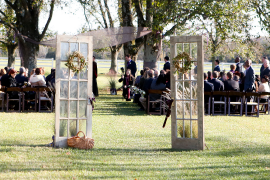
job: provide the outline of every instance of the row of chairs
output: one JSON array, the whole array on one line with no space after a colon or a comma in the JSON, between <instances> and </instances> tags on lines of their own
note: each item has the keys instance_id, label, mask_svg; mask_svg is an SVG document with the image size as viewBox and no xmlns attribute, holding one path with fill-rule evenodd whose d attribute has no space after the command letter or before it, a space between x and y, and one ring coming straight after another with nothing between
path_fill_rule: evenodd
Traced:
<instances>
[{"instance_id":1,"label":"row of chairs","mask_svg":"<svg viewBox=\"0 0 270 180\"><path fill-rule=\"evenodd\" d=\"M12 87L8 88L3 88L2 87L0 96L1 104L1 111L4 112L5 106L6 104L6 112L22 112L20 111L27 112L31 112L29 111L37 112L37 105L38 107L38 112L53 112L53 93L51 89L47 87L27 87L23 88L15 87ZM43 109L42 103L46 104L49 103L51 108L47 109ZM16 97L10 97L10 95L8 95L12 92L15 92L19 95ZM25 97L30 94L31 92L32 96L31 96ZM26 108L26 105L28 105L28 108ZM12 105L15 107L10 107Z\"/></svg>"},{"instance_id":2,"label":"row of chairs","mask_svg":"<svg viewBox=\"0 0 270 180\"><path fill-rule=\"evenodd\" d=\"M242 116L243 114L243 110L245 110L245 115L248 116L252 116L256 115L258 118L260 113L264 113L264 114L268 113L269 116L270 112L269 99L270 93L268 92L257 93L255 92L246 92L226 91L215 91L211 92L204 92L205 102L205 108L207 108L207 110L205 111L207 115L211 115L210 114L212 110L212 115L217 115L216 113L220 113L218 115L222 115L221 112L224 115L227 115L227 108L228 110L228 115L235 115ZM260 103L261 96L268 96L268 98L265 103ZM231 111L233 106L234 112ZM251 106L251 108L247 107ZM260 108L261 105L261 110Z\"/></svg>"}]
</instances>

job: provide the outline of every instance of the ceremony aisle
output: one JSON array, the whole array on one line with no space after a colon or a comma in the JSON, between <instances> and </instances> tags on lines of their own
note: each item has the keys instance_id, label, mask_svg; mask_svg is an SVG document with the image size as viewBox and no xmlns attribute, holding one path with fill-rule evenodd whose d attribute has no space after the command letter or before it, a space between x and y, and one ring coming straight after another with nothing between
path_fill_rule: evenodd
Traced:
<instances>
[{"instance_id":1,"label":"ceremony aisle","mask_svg":"<svg viewBox=\"0 0 270 180\"><path fill-rule=\"evenodd\" d=\"M44 146L52 141L51 137L54 133L54 114L40 113L0 113L0 179L257 179L270 178L270 147L269 116L260 116L260 118L232 117L217 116L213 117L205 117L205 141L208 148L203 151L177 151L171 149L170 120L168 120L167 125L163 130L162 126L165 116L149 116L140 111L135 111L139 108L133 103L124 101L120 95L114 96L106 94L106 91L101 91L96 103L93 115L93 137L96 141L93 150L63 149L56 149Z\"/></svg>"}]
</instances>

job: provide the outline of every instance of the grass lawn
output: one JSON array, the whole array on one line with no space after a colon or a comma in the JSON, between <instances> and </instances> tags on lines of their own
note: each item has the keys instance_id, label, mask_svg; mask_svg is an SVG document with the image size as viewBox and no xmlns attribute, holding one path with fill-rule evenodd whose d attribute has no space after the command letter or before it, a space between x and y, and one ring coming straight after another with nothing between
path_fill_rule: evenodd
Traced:
<instances>
[{"instance_id":1,"label":"grass lawn","mask_svg":"<svg viewBox=\"0 0 270 180\"><path fill-rule=\"evenodd\" d=\"M270 133L269 116L260 116L260 118L232 117L217 116L213 117L205 117L205 142L209 149L202 151L177 151L171 149L170 120L168 122L166 128L162 128L164 116L147 116L143 112L137 111L138 107L132 102L123 101L121 95L113 96L109 95L103 90L98 97L93 116L93 137L95 141L95 146L93 150L61 149L56 149L44 146L52 141L54 118L54 114L38 113L0 113L0 179L260 179L270 179ZM106 86L106 76L100 76L98 80L102 89Z\"/></svg>"}]
</instances>

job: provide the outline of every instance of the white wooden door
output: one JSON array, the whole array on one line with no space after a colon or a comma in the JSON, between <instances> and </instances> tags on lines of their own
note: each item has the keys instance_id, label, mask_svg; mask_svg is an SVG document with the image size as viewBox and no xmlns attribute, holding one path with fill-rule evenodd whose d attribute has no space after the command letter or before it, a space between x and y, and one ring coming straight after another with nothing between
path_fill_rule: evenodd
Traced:
<instances>
[{"instance_id":1,"label":"white wooden door","mask_svg":"<svg viewBox=\"0 0 270 180\"><path fill-rule=\"evenodd\" d=\"M57 38L56 61L56 76L55 117L55 147L67 147L67 138L75 136L78 131L83 131L87 137L92 137L92 106L89 100L92 96L92 67L93 63L92 42L92 37L86 36L76 36L58 35ZM75 51L79 51L85 58L87 63L87 67L82 71L78 73L75 73L68 69L65 64L67 61L68 54L69 54Z\"/></svg>"},{"instance_id":2,"label":"white wooden door","mask_svg":"<svg viewBox=\"0 0 270 180\"><path fill-rule=\"evenodd\" d=\"M193 69L185 74L174 74L175 69L171 61L171 85L172 95L174 102L172 107L171 118L171 128L172 147L173 149L194 150L200 150L204 149L204 127L203 123L204 117L204 110L203 95L204 91L203 74L203 40L202 36L175 36L170 38L170 45L171 59L177 56L177 54L184 52L182 51L189 53L192 58L193 64ZM197 76L194 69L197 62Z\"/></svg>"}]
</instances>

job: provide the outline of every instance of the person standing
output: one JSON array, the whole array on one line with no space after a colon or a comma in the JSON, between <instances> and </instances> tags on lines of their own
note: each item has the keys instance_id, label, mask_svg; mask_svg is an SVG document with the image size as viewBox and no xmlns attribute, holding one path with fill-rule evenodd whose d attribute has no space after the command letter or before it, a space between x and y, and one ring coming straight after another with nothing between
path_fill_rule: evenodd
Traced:
<instances>
[{"instance_id":1,"label":"person standing","mask_svg":"<svg viewBox=\"0 0 270 180\"><path fill-rule=\"evenodd\" d=\"M263 68L264 67L260 73L260 78L262 79L266 74L269 78L270 76L269 61L268 59L265 59L263 64Z\"/></svg>"},{"instance_id":2,"label":"person standing","mask_svg":"<svg viewBox=\"0 0 270 180\"><path fill-rule=\"evenodd\" d=\"M247 66L246 73L244 87L244 91L247 92L252 92L255 88L254 89L255 74L253 69L251 65L252 63L252 61L251 60L247 60L246 63L246 68Z\"/></svg>"},{"instance_id":3,"label":"person standing","mask_svg":"<svg viewBox=\"0 0 270 180\"><path fill-rule=\"evenodd\" d=\"M125 59L127 62L127 69L130 69L131 70L131 74L134 78L137 70L136 63L132 60L131 59L129 54L128 53L125 57Z\"/></svg>"},{"instance_id":4,"label":"person standing","mask_svg":"<svg viewBox=\"0 0 270 180\"><path fill-rule=\"evenodd\" d=\"M165 63L163 69L166 73L166 70L170 70L170 65L169 58L170 57L166 56L164 58Z\"/></svg>"},{"instance_id":5,"label":"person standing","mask_svg":"<svg viewBox=\"0 0 270 180\"><path fill-rule=\"evenodd\" d=\"M99 94L98 93L97 78L98 71L97 68L97 64L95 60L95 56L93 56L93 83L92 90L95 97L97 97Z\"/></svg>"},{"instance_id":6,"label":"person standing","mask_svg":"<svg viewBox=\"0 0 270 180\"><path fill-rule=\"evenodd\" d=\"M241 67L240 60L241 60L240 57L236 57L235 61L236 65L236 67L235 71L240 72L238 73L242 72L242 65Z\"/></svg>"},{"instance_id":7,"label":"person standing","mask_svg":"<svg viewBox=\"0 0 270 180\"><path fill-rule=\"evenodd\" d=\"M220 72L220 71L219 62L220 64L219 60L215 60L215 67L213 71Z\"/></svg>"},{"instance_id":8,"label":"person standing","mask_svg":"<svg viewBox=\"0 0 270 180\"><path fill-rule=\"evenodd\" d=\"M262 65L260 69L260 77L263 77L261 76L264 69L264 61L269 59L267 57L263 57L262 60Z\"/></svg>"}]
</instances>

